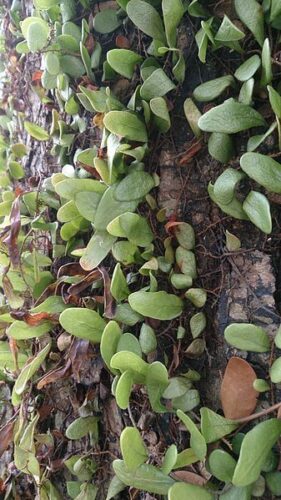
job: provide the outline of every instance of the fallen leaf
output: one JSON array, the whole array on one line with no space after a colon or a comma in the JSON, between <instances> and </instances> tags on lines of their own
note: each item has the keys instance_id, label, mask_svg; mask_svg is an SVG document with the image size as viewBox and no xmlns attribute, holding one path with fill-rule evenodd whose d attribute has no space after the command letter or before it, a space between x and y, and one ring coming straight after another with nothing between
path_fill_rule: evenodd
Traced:
<instances>
[{"instance_id":1,"label":"fallen leaf","mask_svg":"<svg viewBox=\"0 0 281 500\"><path fill-rule=\"evenodd\" d=\"M116 47L124 49L129 49L130 47L130 43L128 39L124 36L122 35L118 35L115 40Z\"/></svg>"},{"instance_id":2,"label":"fallen leaf","mask_svg":"<svg viewBox=\"0 0 281 500\"><path fill-rule=\"evenodd\" d=\"M199 140L192 144L183 155L179 161L179 165L183 166L191 162L196 155L202 148L203 145L201 140Z\"/></svg>"},{"instance_id":3,"label":"fallen leaf","mask_svg":"<svg viewBox=\"0 0 281 500\"><path fill-rule=\"evenodd\" d=\"M27 311L17 311L15 312L11 312L11 315L13 319L20 320L25 322L29 325L32 326L36 326L40 324L44 321L47 320L55 322L58 322L58 315L51 314L46 312L42 312L36 313L33 314Z\"/></svg>"},{"instance_id":4,"label":"fallen leaf","mask_svg":"<svg viewBox=\"0 0 281 500\"><path fill-rule=\"evenodd\" d=\"M232 357L229 361L226 368L221 386L220 398L225 417L229 419L239 419L250 415L255 409L257 402L258 392L253 387L253 382L257 377L255 372L248 362L238 357Z\"/></svg>"},{"instance_id":5,"label":"fallen leaf","mask_svg":"<svg viewBox=\"0 0 281 500\"><path fill-rule=\"evenodd\" d=\"M178 470L180 471L173 472L172 476L176 479L187 483L194 484L202 486L206 484L207 480L203 477L198 474L188 471L182 470Z\"/></svg>"},{"instance_id":6,"label":"fallen leaf","mask_svg":"<svg viewBox=\"0 0 281 500\"><path fill-rule=\"evenodd\" d=\"M60 379L64 379L64 378L68 377L71 366L71 361L72 360L68 359L66 365L64 366L50 371L43 376L37 384L37 389L40 390L47 385Z\"/></svg>"}]
</instances>

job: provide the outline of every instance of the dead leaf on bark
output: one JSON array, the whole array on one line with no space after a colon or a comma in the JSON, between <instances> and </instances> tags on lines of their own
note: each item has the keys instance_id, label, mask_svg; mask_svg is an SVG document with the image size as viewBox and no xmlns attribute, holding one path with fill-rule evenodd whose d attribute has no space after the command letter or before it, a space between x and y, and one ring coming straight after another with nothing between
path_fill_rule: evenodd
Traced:
<instances>
[{"instance_id":1,"label":"dead leaf on bark","mask_svg":"<svg viewBox=\"0 0 281 500\"><path fill-rule=\"evenodd\" d=\"M7 449L11 443L13 434L14 422L10 422L0 429L0 458L2 455Z\"/></svg>"},{"instance_id":2,"label":"dead leaf on bark","mask_svg":"<svg viewBox=\"0 0 281 500\"><path fill-rule=\"evenodd\" d=\"M124 36L122 35L118 35L115 40L116 46L119 48L125 49L129 49L130 47L130 43L128 39Z\"/></svg>"},{"instance_id":3,"label":"dead leaf on bark","mask_svg":"<svg viewBox=\"0 0 281 500\"><path fill-rule=\"evenodd\" d=\"M192 484L203 486L207 483L207 480L203 477L198 474L188 471L182 470L178 470L180 471L173 472L172 476L176 479L187 483Z\"/></svg>"},{"instance_id":4,"label":"dead leaf on bark","mask_svg":"<svg viewBox=\"0 0 281 500\"><path fill-rule=\"evenodd\" d=\"M238 357L232 357L229 361L226 368L221 386L220 398L225 417L231 419L237 419L249 416L255 410L257 402L258 392L253 387L253 382L257 377L255 372L248 362Z\"/></svg>"},{"instance_id":5,"label":"dead leaf on bark","mask_svg":"<svg viewBox=\"0 0 281 500\"><path fill-rule=\"evenodd\" d=\"M59 379L62 379L68 377L69 375L70 370L71 366L71 361L69 358L65 366L52 370L43 376L39 382L37 384L37 389L41 390L42 388L51 383L55 382Z\"/></svg>"}]
</instances>

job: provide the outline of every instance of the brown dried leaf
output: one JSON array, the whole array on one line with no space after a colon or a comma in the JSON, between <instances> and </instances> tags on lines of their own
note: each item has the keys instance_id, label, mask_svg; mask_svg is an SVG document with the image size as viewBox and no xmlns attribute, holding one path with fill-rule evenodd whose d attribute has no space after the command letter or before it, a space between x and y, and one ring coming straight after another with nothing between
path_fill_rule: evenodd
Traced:
<instances>
[{"instance_id":1,"label":"brown dried leaf","mask_svg":"<svg viewBox=\"0 0 281 500\"><path fill-rule=\"evenodd\" d=\"M11 316L15 319L17 320L21 320L25 322L30 326L36 326L47 320L50 321L54 322L58 322L58 317L59 315L52 314L45 312L33 313L33 314L27 311L18 311L14 312L11 312Z\"/></svg>"},{"instance_id":2,"label":"brown dried leaf","mask_svg":"<svg viewBox=\"0 0 281 500\"><path fill-rule=\"evenodd\" d=\"M124 49L130 49L130 43L128 39L123 35L117 35L116 39L115 40L116 47Z\"/></svg>"},{"instance_id":3,"label":"brown dried leaf","mask_svg":"<svg viewBox=\"0 0 281 500\"><path fill-rule=\"evenodd\" d=\"M7 449L11 443L13 434L14 422L9 422L0 429L0 458L2 455Z\"/></svg>"},{"instance_id":4,"label":"brown dried leaf","mask_svg":"<svg viewBox=\"0 0 281 500\"><path fill-rule=\"evenodd\" d=\"M237 419L249 416L255 410L257 402L258 392L253 387L253 382L257 377L255 372L251 366L243 359L236 357L232 357L229 361L226 368L221 386L220 398L225 417L231 419Z\"/></svg>"},{"instance_id":5,"label":"brown dried leaf","mask_svg":"<svg viewBox=\"0 0 281 500\"><path fill-rule=\"evenodd\" d=\"M182 470L178 470L180 471L173 472L172 476L176 479L187 483L192 484L203 486L207 483L207 480L203 477L198 474L188 471Z\"/></svg>"},{"instance_id":6,"label":"brown dried leaf","mask_svg":"<svg viewBox=\"0 0 281 500\"><path fill-rule=\"evenodd\" d=\"M43 376L39 382L37 384L37 389L41 390L44 387L49 384L53 382L55 382L59 379L62 379L68 377L71 366L71 361L72 360L68 359L66 365L62 367L52 370Z\"/></svg>"},{"instance_id":7,"label":"brown dried leaf","mask_svg":"<svg viewBox=\"0 0 281 500\"><path fill-rule=\"evenodd\" d=\"M104 267L100 267L99 270L103 279L104 287L104 316L107 318L111 319L114 317L116 310L116 305L110 290L111 282L110 278L108 273Z\"/></svg>"}]
</instances>

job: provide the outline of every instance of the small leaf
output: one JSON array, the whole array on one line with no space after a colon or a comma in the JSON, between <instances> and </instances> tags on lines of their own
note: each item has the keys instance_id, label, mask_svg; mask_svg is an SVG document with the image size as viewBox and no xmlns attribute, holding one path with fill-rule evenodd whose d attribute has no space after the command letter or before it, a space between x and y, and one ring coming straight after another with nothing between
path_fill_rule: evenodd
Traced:
<instances>
[{"instance_id":1,"label":"small leaf","mask_svg":"<svg viewBox=\"0 0 281 500\"><path fill-rule=\"evenodd\" d=\"M254 191L250 191L243 204L243 209L253 224L266 234L270 234L272 230L272 223L270 209L270 205L267 198L262 194L258 192Z\"/></svg>"},{"instance_id":2,"label":"small leaf","mask_svg":"<svg viewBox=\"0 0 281 500\"><path fill-rule=\"evenodd\" d=\"M150 108L154 116L154 120L155 124L159 130L163 133L166 133L170 128L171 124L170 117L166 101L163 97L156 97L150 100Z\"/></svg>"},{"instance_id":3,"label":"small leaf","mask_svg":"<svg viewBox=\"0 0 281 500\"><path fill-rule=\"evenodd\" d=\"M193 228L190 224L183 222L178 222L174 227L174 233L177 240L180 246L188 250L193 250L195 246L195 233Z\"/></svg>"},{"instance_id":4,"label":"small leaf","mask_svg":"<svg viewBox=\"0 0 281 500\"><path fill-rule=\"evenodd\" d=\"M166 367L160 362L156 361L148 365L146 376L146 383L147 391L152 410L158 413L167 413L167 408L160 402L163 394L169 383L168 378L168 373Z\"/></svg>"},{"instance_id":5,"label":"small leaf","mask_svg":"<svg viewBox=\"0 0 281 500\"><path fill-rule=\"evenodd\" d=\"M223 437L229 434L237 428L238 424L230 420L226 419L220 415L205 407L200 408L201 420L201 431L207 443L211 443L217 441Z\"/></svg>"},{"instance_id":6,"label":"small leaf","mask_svg":"<svg viewBox=\"0 0 281 500\"><path fill-rule=\"evenodd\" d=\"M191 301L194 306L200 308L204 306L206 302L207 298L207 294L205 290L201 288L191 288L185 293L185 297Z\"/></svg>"},{"instance_id":7,"label":"small leaf","mask_svg":"<svg viewBox=\"0 0 281 500\"><path fill-rule=\"evenodd\" d=\"M27 30L26 37L28 47L32 53L42 50L46 46L49 35L49 27L47 23L39 18L35 18L39 21L35 21L30 24Z\"/></svg>"},{"instance_id":8,"label":"small leaf","mask_svg":"<svg viewBox=\"0 0 281 500\"><path fill-rule=\"evenodd\" d=\"M217 201L223 205L229 205L232 201L235 196L235 190L236 186L245 176L243 173L233 168L227 168L217 179L214 185L214 195Z\"/></svg>"},{"instance_id":9,"label":"small leaf","mask_svg":"<svg viewBox=\"0 0 281 500\"><path fill-rule=\"evenodd\" d=\"M112 236L107 232L103 231L96 231L90 240L80 260L80 265L84 270L89 271L96 268L104 259L108 254L112 248L116 238Z\"/></svg>"},{"instance_id":10,"label":"small leaf","mask_svg":"<svg viewBox=\"0 0 281 500\"><path fill-rule=\"evenodd\" d=\"M112 371L113 373L117 375L118 371L112 369L110 363L113 356L117 351L118 343L122 335L121 329L116 321L110 321L105 327L103 331L101 339L100 348L101 355L108 369Z\"/></svg>"},{"instance_id":11,"label":"small leaf","mask_svg":"<svg viewBox=\"0 0 281 500\"><path fill-rule=\"evenodd\" d=\"M41 127L31 122L27 121L24 122L24 127L28 134L32 137L39 141L45 141L49 140L49 134Z\"/></svg>"},{"instance_id":12,"label":"small leaf","mask_svg":"<svg viewBox=\"0 0 281 500\"><path fill-rule=\"evenodd\" d=\"M267 156L257 153L246 153L240 158L240 163L241 167L246 174L269 191L276 193L281 193L281 165L275 160Z\"/></svg>"},{"instance_id":13,"label":"small leaf","mask_svg":"<svg viewBox=\"0 0 281 500\"><path fill-rule=\"evenodd\" d=\"M233 156L235 151L234 148L233 140L231 136L223 133L214 132L209 136L208 146L208 150L210 155L215 159L220 162L225 164L228 163Z\"/></svg>"},{"instance_id":14,"label":"small leaf","mask_svg":"<svg viewBox=\"0 0 281 500\"><path fill-rule=\"evenodd\" d=\"M29 325L23 321L14 321L7 330L7 335L17 340L22 340L41 337L52 329L52 323L49 321L43 321L40 325L34 326Z\"/></svg>"},{"instance_id":15,"label":"small leaf","mask_svg":"<svg viewBox=\"0 0 281 500\"><path fill-rule=\"evenodd\" d=\"M140 89L140 94L143 99L149 101L154 98L162 97L172 90L175 89L175 85L161 68L157 69L145 80ZM142 0L138 0L139 2L144 3Z\"/></svg>"},{"instance_id":16,"label":"small leaf","mask_svg":"<svg viewBox=\"0 0 281 500\"><path fill-rule=\"evenodd\" d=\"M113 273L110 287L110 291L112 295L118 303L119 302L125 300L128 296L130 292L127 283L126 279L120 265L120 263L117 263L114 269Z\"/></svg>"},{"instance_id":17,"label":"small leaf","mask_svg":"<svg viewBox=\"0 0 281 500\"><path fill-rule=\"evenodd\" d=\"M206 327L206 317L204 313L203 312L199 312L191 317L190 322L190 328L192 336L194 339L201 335L202 331L203 332Z\"/></svg>"},{"instance_id":18,"label":"small leaf","mask_svg":"<svg viewBox=\"0 0 281 500\"><path fill-rule=\"evenodd\" d=\"M139 356L141 359L142 355L142 351L138 340L133 334L129 333L123 333L123 334L120 338L117 347L117 352L126 351L132 352Z\"/></svg>"},{"instance_id":19,"label":"small leaf","mask_svg":"<svg viewBox=\"0 0 281 500\"><path fill-rule=\"evenodd\" d=\"M161 17L153 6L146 2L142 0L130 0L127 5L127 13L129 17L137 28L138 28L153 39L161 41L165 46L166 42L166 38L164 28Z\"/></svg>"},{"instance_id":20,"label":"small leaf","mask_svg":"<svg viewBox=\"0 0 281 500\"><path fill-rule=\"evenodd\" d=\"M182 313L183 307L183 303L181 299L175 295L166 293L165 291L153 292L149 292L139 291L129 295L128 300L131 307L138 313L151 318L163 320L169 320L178 317Z\"/></svg>"},{"instance_id":21,"label":"small leaf","mask_svg":"<svg viewBox=\"0 0 281 500\"><path fill-rule=\"evenodd\" d=\"M157 339L154 330L148 325L144 323L143 322L140 332L139 340L142 351L146 355L156 350L157 346Z\"/></svg>"},{"instance_id":22,"label":"small leaf","mask_svg":"<svg viewBox=\"0 0 281 500\"><path fill-rule=\"evenodd\" d=\"M264 18L262 6L255 0L247 0L247 4L242 0L234 0L235 9L240 19L254 35L260 46L262 46L264 41Z\"/></svg>"},{"instance_id":23,"label":"small leaf","mask_svg":"<svg viewBox=\"0 0 281 500\"><path fill-rule=\"evenodd\" d=\"M216 41L221 42L231 42L238 41L244 38L245 36L244 32L242 31L233 23L232 22L227 15L224 15L224 17L219 29L216 34L215 39Z\"/></svg>"},{"instance_id":24,"label":"small leaf","mask_svg":"<svg viewBox=\"0 0 281 500\"><path fill-rule=\"evenodd\" d=\"M243 359L236 357L232 357L229 361L226 368L221 386L220 397L225 417L231 419L239 419L250 415L255 410L258 395L256 391L253 387L253 384L257 377L255 372L251 366Z\"/></svg>"},{"instance_id":25,"label":"small leaf","mask_svg":"<svg viewBox=\"0 0 281 500\"><path fill-rule=\"evenodd\" d=\"M256 72L259 68L261 64L261 60L259 56L255 54L248 59L238 67L234 74L235 78L236 78L240 81L245 82L254 76Z\"/></svg>"},{"instance_id":26,"label":"small leaf","mask_svg":"<svg viewBox=\"0 0 281 500\"><path fill-rule=\"evenodd\" d=\"M133 212L136 208L139 200L122 201L118 200L116 196L116 192L121 191L118 184L116 184L109 187L103 195L99 204L96 212L94 224L96 229L100 231L105 231L108 225L116 218L125 213L129 212ZM112 238L114 236L109 236Z\"/></svg>"},{"instance_id":27,"label":"small leaf","mask_svg":"<svg viewBox=\"0 0 281 500\"><path fill-rule=\"evenodd\" d=\"M60 61L58 55L53 52L47 52L45 59L45 63L47 71L52 75L58 75L58 74L60 71Z\"/></svg>"},{"instance_id":28,"label":"small leaf","mask_svg":"<svg viewBox=\"0 0 281 500\"><path fill-rule=\"evenodd\" d=\"M142 171L136 171L131 173L121 180L116 187L115 192L115 196L116 200L121 201L127 201L138 200L142 198L148 194L155 185L155 182L152 176L146 172Z\"/></svg>"},{"instance_id":29,"label":"small leaf","mask_svg":"<svg viewBox=\"0 0 281 500\"><path fill-rule=\"evenodd\" d=\"M190 433L191 437L190 438L190 445L198 459L202 461L206 457L207 451L207 447L206 442L203 436L189 416L185 415L181 410L178 410L177 413L178 418L183 422L187 429Z\"/></svg>"},{"instance_id":30,"label":"small leaf","mask_svg":"<svg viewBox=\"0 0 281 500\"><path fill-rule=\"evenodd\" d=\"M113 49L107 52L107 60L111 67L118 73L126 78L131 79L133 76L135 70L135 66L142 61L142 57L136 53L130 50L124 49Z\"/></svg>"},{"instance_id":31,"label":"small leaf","mask_svg":"<svg viewBox=\"0 0 281 500\"><path fill-rule=\"evenodd\" d=\"M270 45L268 37L264 42L262 50L262 72L260 86L265 86L269 84L272 80L273 76L272 69L271 54L271 50Z\"/></svg>"},{"instance_id":32,"label":"small leaf","mask_svg":"<svg viewBox=\"0 0 281 500\"><path fill-rule=\"evenodd\" d=\"M194 484L182 482L178 482L170 488L168 496L168 500L177 500L187 498L190 500L214 500L215 496L202 487Z\"/></svg>"},{"instance_id":33,"label":"small leaf","mask_svg":"<svg viewBox=\"0 0 281 500\"><path fill-rule=\"evenodd\" d=\"M129 404L129 400L132 389L134 382L133 377L133 373L128 370L123 373L122 374L117 383L115 390L115 396L116 402L119 407L120 408L124 410L128 408Z\"/></svg>"},{"instance_id":34,"label":"small leaf","mask_svg":"<svg viewBox=\"0 0 281 500\"><path fill-rule=\"evenodd\" d=\"M166 36L168 43L169 47L176 47L177 28L185 12L183 4L181 0L162 0L162 8L165 30Z\"/></svg>"},{"instance_id":35,"label":"small leaf","mask_svg":"<svg viewBox=\"0 0 281 500\"><path fill-rule=\"evenodd\" d=\"M224 332L225 340L232 346L242 350L254 352L268 352L270 348L270 344L269 339L265 331L261 328L251 324L243 323L235 323L230 325L226 328Z\"/></svg>"},{"instance_id":36,"label":"small leaf","mask_svg":"<svg viewBox=\"0 0 281 500\"><path fill-rule=\"evenodd\" d=\"M226 230L225 235L226 233L226 247L228 251L233 252L238 251L241 247L241 242L239 238L233 234Z\"/></svg>"},{"instance_id":37,"label":"small leaf","mask_svg":"<svg viewBox=\"0 0 281 500\"><path fill-rule=\"evenodd\" d=\"M269 94L269 98L272 109L276 116L280 119L281 119L281 97L279 93L272 87L268 85L267 88Z\"/></svg>"},{"instance_id":38,"label":"small leaf","mask_svg":"<svg viewBox=\"0 0 281 500\"><path fill-rule=\"evenodd\" d=\"M55 184L55 190L58 195L68 200L75 200L76 195L81 192L94 192L98 193L103 194L106 189L107 188L98 181L90 179L85 179L69 178L67 179L61 180Z\"/></svg>"},{"instance_id":39,"label":"small leaf","mask_svg":"<svg viewBox=\"0 0 281 500\"><path fill-rule=\"evenodd\" d=\"M174 484L174 480L170 477L164 474L159 470L155 467L149 464L145 464L141 465L134 471L130 472L126 467L124 461L120 460L114 460L113 465L114 472L121 481L128 486L144 491L161 495L167 495L170 487Z\"/></svg>"},{"instance_id":40,"label":"small leaf","mask_svg":"<svg viewBox=\"0 0 281 500\"><path fill-rule=\"evenodd\" d=\"M81 338L88 340L94 343L100 342L102 334L106 324L105 322L97 312L89 309L83 308L74 308L72 309L68 309L62 312L59 319L60 323L65 330L72 335Z\"/></svg>"},{"instance_id":41,"label":"small leaf","mask_svg":"<svg viewBox=\"0 0 281 500\"><path fill-rule=\"evenodd\" d=\"M88 417L80 417L73 421L67 428L65 434L68 439L74 440L78 440L84 437L89 433L92 432L96 433L97 427L98 417L90 416L86 416Z\"/></svg>"},{"instance_id":42,"label":"small leaf","mask_svg":"<svg viewBox=\"0 0 281 500\"><path fill-rule=\"evenodd\" d=\"M161 468L162 472L167 475L171 472L174 467L177 460L177 447L173 444L171 445L170 445L165 454Z\"/></svg>"},{"instance_id":43,"label":"small leaf","mask_svg":"<svg viewBox=\"0 0 281 500\"><path fill-rule=\"evenodd\" d=\"M266 457L269 452L280 436L281 434L281 421L277 419L273 418L258 424L250 431L246 435L243 440L238 461L234 473L232 481L235 486L246 486L256 481L260 474Z\"/></svg>"},{"instance_id":44,"label":"small leaf","mask_svg":"<svg viewBox=\"0 0 281 500\"><path fill-rule=\"evenodd\" d=\"M193 90L193 95L196 100L200 102L206 102L211 101L215 99L219 96L230 86L234 85L234 78L230 75L226 75L206 82L200 85Z\"/></svg>"},{"instance_id":45,"label":"small leaf","mask_svg":"<svg viewBox=\"0 0 281 500\"><path fill-rule=\"evenodd\" d=\"M111 368L117 369L122 373L128 371L132 372L134 382L139 384L145 383L146 376L149 365L137 355L135 353L127 351L121 351L115 354L114 354L111 360L110 364Z\"/></svg>"},{"instance_id":46,"label":"small leaf","mask_svg":"<svg viewBox=\"0 0 281 500\"><path fill-rule=\"evenodd\" d=\"M196 262L195 255L191 250L187 250L179 245L176 250L176 262L179 268L182 273L187 275L194 279L197 277Z\"/></svg>"},{"instance_id":47,"label":"small leaf","mask_svg":"<svg viewBox=\"0 0 281 500\"><path fill-rule=\"evenodd\" d=\"M243 209L242 203L235 196L230 203L226 204L221 204L215 196L214 193L214 186L210 183L209 182L208 188L208 192L210 197L219 207L222 211L231 216L237 219L245 220L249 220L246 214Z\"/></svg>"},{"instance_id":48,"label":"small leaf","mask_svg":"<svg viewBox=\"0 0 281 500\"><path fill-rule=\"evenodd\" d=\"M26 389L27 385L29 381L38 370L47 356L50 350L51 346L49 342L29 363L24 366L17 378L14 386L13 390L17 395L21 395Z\"/></svg>"},{"instance_id":49,"label":"small leaf","mask_svg":"<svg viewBox=\"0 0 281 500\"><path fill-rule=\"evenodd\" d=\"M122 21L122 20L118 18L116 10L110 9L106 9L97 13L94 17L94 25L93 23L94 28L98 33L105 34L110 33L114 31L121 25Z\"/></svg>"},{"instance_id":50,"label":"small leaf","mask_svg":"<svg viewBox=\"0 0 281 500\"><path fill-rule=\"evenodd\" d=\"M273 363L270 369L270 377L272 382L275 383L280 383L281 381L281 357L278 357Z\"/></svg>"},{"instance_id":51,"label":"small leaf","mask_svg":"<svg viewBox=\"0 0 281 500\"><path fill-rule=\"evenodd\" d=\"M266 482L267 486L272 494L278 498L281 494L281 472L279 471L273 471L275 472L270 472L266 474Z\"/></svg>"},{"instance_id":52,"label":"small leaf","mask_svg":"<svg viewBox=\"0 0 281 500\"><path fill-rule=\"evenodd\" d=\"M236 460L228 453L220 449L212 451L208 459L211 472L218 480L228 483L231 482L236 465Z\"/></svg>"},{"instance_id":53,"label":"small leaf","mask_svg":"<svg viewBox=\"0 0 281 500\"><path fill-rule=\"evenodd\" d=\"M126 486L123 482L118 479L116 475L111 479L109 486L106 498L106 500L111 500L117 496L120 492L124 490Z\"/></svg>"},{"instance_id":54,"label":"small leaf","mask_svg":"<svg viewBox=\"0 0 281 500\"><path fill-rule=\"evenodd\" d=\"M120 438L120 445L121 451L125 465L128 471L132 472L136 471L139 466L145 463L148 458L148 453L146 447L145 447L140 434L138 430L134 427L126 427L122 432Z\"/></svg>"},{"instance_id":55,"label":"small leaf","mask_svg":"<svg viewBox=\"0 0 281 500\"><path fill-rule=\"evenodd\" d=\"M187 98L184 103L184 111L185 115L190 127L196 138L200 138L202 134L202 133L198 125L199 118L203 115L201 113L199 110L192 100L191 98Z\"/></svg>"},{"instance_id":56,"label":"small leaf","mask_svg":"<svg viewBox=\"0 0 281 500\"><path fill-rule=\"evenodd\" d=\"M265 122L262 116L255 110L249 106L238 102L231 98L227 100L222 104L213 108L202 116L199 120L198 124L201 130L208 132L220 132L230 134L236 133L251 128L265 125Z\"/></svg>"},{"instance_id":57,"label":"small leaf","mask_svg":"<svg viewBox=\"0 0 281 500\"><path fill-rule=\"evenodd\" d=\"M104 124L107 129L111 132L117 135L124 137L129 140L134 141L143 142L147 142L148 139L145 125L141 119L135 114L131 112L127 111L111 111L105 115L104 120Z\"/></svg>"}]
</instances>

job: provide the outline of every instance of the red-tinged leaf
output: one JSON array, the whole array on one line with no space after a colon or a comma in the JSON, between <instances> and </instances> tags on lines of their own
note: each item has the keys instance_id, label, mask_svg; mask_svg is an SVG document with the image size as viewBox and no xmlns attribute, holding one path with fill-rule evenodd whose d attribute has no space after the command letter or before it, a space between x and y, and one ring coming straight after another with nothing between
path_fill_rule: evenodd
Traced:
<instances>
[{"instance_id":1,"label":"red-tinged leaf","mask_svg":"<svg viewBox=\"0 0 281 500\"><path fill-rule=\"evenodd\" d=\"M4 240L8 247L10 260L14 268L18 268L20 263L20 257L18 245L18 238L21 227L20 201L18 196L14 201L12 205L10 216L10 230L8 236Z\"/></svg>"},{"instance_id":2,"label":"red-tinged leaf","mask_svg":"<svg viewBox=\"0 0 281 500\"><path fill-rule=\"evenodd\" d=\"M123 49L129 49L131 45L130 44L129 40L124 36L122 35L118 35L115 40L116 47Z\"/></svg>"},{"instance_id":3,"label":"red-tinged leaf","mask_svg":"<svg viewBox=\"0 0 281 500\"><path fill-rule=\"evenodd\" d=\"M18 311L16 312L12 312L11 315L14 319L26 322L28 325L32 326L36 326L47 320L50 321L55 322L53 323L58 322L58 317L59 315L52 314L45 312L33 313L33 314L27 311Z\"/></svg>"},{"instance_id":4,"label":"red-tinged leaf","mask_svg":"<svg viewBox=\"0 0 281 500\"><path fill-rule=\"evenodd\" d=\"M180 159L179 164L181 166L186 165L192 161L193 159L202 148L203 145L201 139L190 146Z\"/></svg>"},{"instance_id":5,"label":"red-tinged leaf","mask_svg":"<svg viewBox=\"0 0 281 500\"><path fill-rule=\"evenodd\" d=\"M35 71L32 75L32 82L41 82L41 80L43 72L40 70Z\"/></svg>"},{"instance_id":6,"label":"red-tinged leaf","mask_svg":"<svg viewBox=\"0 0 281 500\"><path fill-rule=\"evenodd\" d=\"M87 288L94 282L98 280L102 277L100 270L96 269L95 270L89 273L83 278L80 282L70 286L67 292L71 295L78 295Z\"/></svg>"},{"instance_id":7,"label":"red-tinged leaf","mask_svg":"<svg viewBox=\"0 0 281 500\"><path fill-rule=\"evenodd\" d=\"M168 234L172 234L174 233L174 229L178 226L182 224L182 222L171 220L169 220L165 225L165 229Z\"/></svg>"},{"instance_id":8,"label":"red-tinged leaf","mask_svg":"<svg viewBox=\"0 0 281 500\"><path fill-rule=\"evenodd\" d=\"M72 360L68 359L66 365L63 367L52 370L43 376L37 384L37 388L40 390L44 387L49 384L58 381L56 380L67 378L69 375L71 367L71 361Z\"/></svg>"},{"instance_id":9,"label":"red-tinged leaf","mask_svg":"<svg viewBox=\"0 0 281 500\"><path fill-rule=\"evenodd\" d=\"M18 361L18 349L17 345L16 340L10 337L9 338L9 344L10 350L13 356L16 369L19 370Z\"/></svg>"},{"instance_id":10,"label":"red-tinged leaf","mask_svg":"<svg viewBox=\"0 0 281 500\"><path fill-rule=\"evenodd\" d=\"M229 419L238 419L249 416L255 410L257 402L258 392L253 387L253 382L257 377L255 372L251 366L243 359L236 357L232 357L229 361L226 368L221 387L220 397L225 417Z\"/></svg>"},{"instance_id":11,"label":"red-tinged leaf","mask_svg":"<svg viewBox=\"0 0 281 500\"><path fill-rule=\"evenodd\" d=\"M64 276L74 276L79 275L84 276L88 274L87 271L83 270L83 269L78 262L74 262L76 263L70 263L63 265L59 268L57 276L59 277L57 278Z\"/></svg>"},{"instance_id":12,"label":"red-tinged leaf","mask_svg":"<svg viewBox=\"0 0 281 500\"><path fill-rule=\"evenodd\" d=\"M172 476L176 479L180 481L192 484L203 486L207 483L207 479L203 477L198 474L188 471L183 470L179 470L175 472L173 472Z\"/></svg>"},{"instance_id":13,"label":"red-tinged leaf","mask_svg":"<svg viewBox=\"0 0 281 500\"><path fill-rule=\"evenodd\" d=\"M108 273L104 267L99 267L101 268L98 268L102 276L104 285L104 316L107 318L111 319L115 316L116 308L116 304L110 291L111 281Z\"/></svg>"},{"instance_id":14,"label":"red-tinged leaf","mask_svg":"<svg viewBox=\"0 0 281 500\"><path fill-rule=\"evenodd\" d=\"M1 457L3 453L7 450L12 441L13 434L14 422L10 422L0 429L0 457Z\"/></svg>"}]
</instances>

